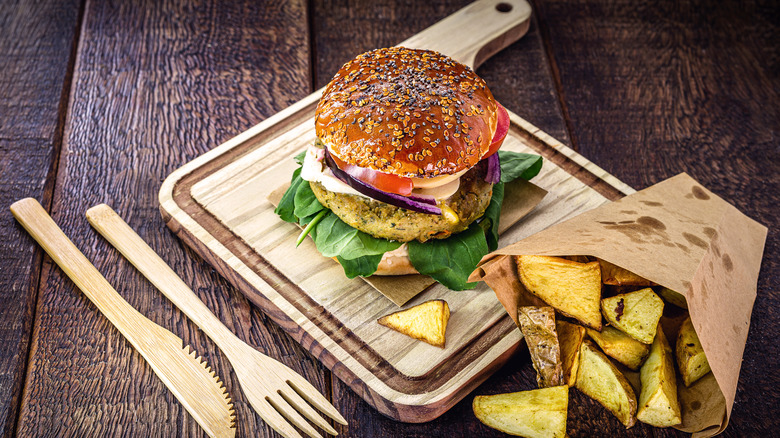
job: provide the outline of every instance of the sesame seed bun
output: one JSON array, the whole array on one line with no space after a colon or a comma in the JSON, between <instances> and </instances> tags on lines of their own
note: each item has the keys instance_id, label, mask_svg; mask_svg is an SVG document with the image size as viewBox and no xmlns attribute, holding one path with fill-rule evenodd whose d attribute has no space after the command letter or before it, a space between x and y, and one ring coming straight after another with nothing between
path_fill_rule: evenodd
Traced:
<instances>
[{"instance_id":1,"label":"sesame seed bun","mask_svg":"<svg viewBox=\"0 0 780 438\"><path fill-rule=\"evenodd\" d=\"M396 47L369 51L346 63L327 86L316 110L315 123L316 133L332 154L348 164L406 177L426 178L454 174L470 168L477 164L488 150L497 124L496 101L483 80L468 67L442 54L431 51Z\"/></svg>"}]
</instances>

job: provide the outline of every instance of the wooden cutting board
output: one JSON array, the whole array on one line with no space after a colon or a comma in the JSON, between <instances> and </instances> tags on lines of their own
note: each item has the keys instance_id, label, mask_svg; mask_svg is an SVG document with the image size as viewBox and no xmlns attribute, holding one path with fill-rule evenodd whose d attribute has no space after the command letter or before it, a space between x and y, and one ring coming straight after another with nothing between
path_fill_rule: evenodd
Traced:
<instances>
[{"instance_id":1,"label":"wooden cutting board","mask_svg":"<svg viewBox=\"0 0 780 438\"><path fill-rule=\"evenodd\" d=\"M321 89L306 98L178 169L165 180L160 192L161 213L171 229L294 338L370 404L388 417L407 422L426 422L444 413L508 360L518 347L522 336L488 287L482 284L472 291L453 292L436 283L411 300L405 307L436 298L447 300L451 311L444 350L407 337L377 324L376 319L399 308L361 279L348 280L337 263L318 254L309 240L295 249L298 228L277 218L267 195L289 180L295 164L291 158L315 140L313 117ZM511 127L503 148L544 155L545 161L542 171L532 182L549 192L536 209L501 235L500 246L504 246L578 214L633 192L632 189L518 116L510 113ZM529 25L530 7L524 0L476 2L404 42L402 46L437 50L473 67L524 35Z\"/></svg>"}]
</instances>

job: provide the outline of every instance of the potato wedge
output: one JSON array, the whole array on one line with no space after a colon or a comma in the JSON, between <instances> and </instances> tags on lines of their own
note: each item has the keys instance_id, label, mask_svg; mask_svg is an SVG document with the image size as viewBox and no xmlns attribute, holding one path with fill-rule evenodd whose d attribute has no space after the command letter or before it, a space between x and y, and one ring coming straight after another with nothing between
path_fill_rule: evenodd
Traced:
<instances>
[{"instance_id":1,"label":"potato wedge","mask_svg":"<svg viewBox=\"0 0 780 438\"><path fill-rule=\"evenodd\" d=\"M681 424L681 412L678 397L676 379L671 348L668 343L662 329L659 324L655 339L651 347L649 356L641 367L640 376L642 389L640 394L637 418L644 423L659 427L667 427Z\"/></svg>"},{"instance_id":2,"label":"potato wedge","mask_svg":"<svg viewBox=\"0 0 780 438\"><path fill-rule=\"evenodd\" d=\"M711 371L711 369L697 334L694 329L690 316L681 324L676 341L676 356L678 367L682 376L683 382L687 388L692 384Z\"/></svg>"},{"instance_id":3,"label":"potato wedge","mask_svg":"<svg viewBox=\"0 0 780 438\"><path fill-rule=\"evenodd\" d=\"M643 289L643 287L637 286L625 286L607 285L605 284L602 289L602 298L605 298L614 296L628 293Z\"/></svg>"},{"instance_id":4,"label":"potato wedge","mask_svg":"<svg viewBox=\"0 0 780 438\"><path fill-rule=\"evenodd\" d=\"M580 263L588 263L592 260L587 256L579 255L575 256L569 256L561 257L568 260Z\"/></svg>"},{"instance_id":5,"label":"potato wedge","mask_svg":"<svg viewBox=\"0 0 780 438\"><path fill-rule=\"evenodd\" d=\"M597 401L616 416L628 429L636 423L637 399L635 393L631 385L625 377L615 366L606 355L600 351L591 341L585 340L582 344L580 354L580 361L576 384L577 389Z\"/></svg>"},{"instance_id":6,"label":"potato wedge","mask_svg":"<svg viewBox=\"0 0 780 438\"><path fill-rule=\"evenodd\" d=\"M628 286L654 286L654 283L630 271L608 262L604 260L599 259L601 270L602 282L607 285Z\"/></svg>"},{"instance_id":7,"label":"potato wedge","mask_svg":"<svg viewBox=\"0 0 780 438\"><path fill-rule=\"evenodd\" d=\"M537 383L540 388L562 385L563 378L559 344L555 321L555 313L553 307L542 307L527 306L518 308L518 321L530 353L533 365L537 373Z\"/></svg>"},{"instance_id":8,"label":"potato wedge","mask_svg":"<svg viewBox=\"0 0 780 438\"><path fill-rule=\"evenodd\" d=\"M563 376L563 383L570 387L575 386L579 365L580 348L586 333L586 329L581 326L564 321L558 320L556 323L556 329L558 336Z\"/></svg>"},{"instance_id":9,"label":"potato wedge","mask_svg":"<svg viewBox=\"0 0 780 438\"><path fill-rule=\"evenodd\" d=\"M438 347L444 348L445 344L445 334L450 312L447 302L443 300L431 300L401 311L396 312L382 317L377 320L378 323L406 335Z\"/></svg>"},{"instance_id":10,"label":"potato wedge","mask_svg":"<svg viewBox=\"0 0 780 438\"><path fill-rule=\"evenodd\" d=\"M533 438L561 438L566 436L566 426L568 403L568 386L558 386L526 391L488 396L475 396L473 403L473 410L476 417L485 425L511 435Z\"/></svg>"},{"instance_id":11,"label":"potato wedge","mask_svg":"<svg viewBox=\"0 0 780 438\"><path fill-rule=\"evenodd\" d=\"M637 341L621 331L610 326L604 326L601 332L596 331L592 329L587 329L587 334L601 349L606 354L634 371L638 370L648 354L650 349L649 345Z\"/></svg>"},{"instance_id":12,"label":"potato wedge","mask_svg":"<svg viewBox=\"0 0 780 438\"><path fill-rule=\"evenodd\" d=\"M663 312L664 302L649 287L634 292L618 295L601 300L601 308L604 315L611 325L639 341L646 344L651 344L655 336L658 323Z\"/></svg>"},{"instance_id":13,"label":"potato wedge","mask_svg":"<svg viewBox=\"0 0 780 438\"><path fill-rule=\"evenodd\" d=\"M642 391L639 395L639 410L636 415L639 421L658 427L667 427L679 424L683 420L680 411L680 404L677 398L677 378L675 377L674 364L672 360L672 349L667 341L663 331L659 324L653 344L650 348L650 354L639 372L639 377L642 381Z\"/></svg>"},{"instance_id":14,"label":"potato wedge","mask_svg":"<svg viewBox=\"0 0 780 438\"><path fill-rule=\"evenodd\" d=\"M518 271L521 281L526 288L561 313L576 319L586 326L600 330L602 318L599 309L599 301L601 297L601 283L599 262L579 263L556 257L523 255L516 257Z\"/></svg>"},{"instance_id":15,"label":"potato wedge","mask_svg":"<svg viewBox=\"0 0 780 438\"><path fill-rule=\"evenodd\" d=\"M688 309L687 301L685 297L681 294L671 289L663 287L658 290L658 295L660 295L665 301L683 309Z\"/></svg>"}]
</instances>

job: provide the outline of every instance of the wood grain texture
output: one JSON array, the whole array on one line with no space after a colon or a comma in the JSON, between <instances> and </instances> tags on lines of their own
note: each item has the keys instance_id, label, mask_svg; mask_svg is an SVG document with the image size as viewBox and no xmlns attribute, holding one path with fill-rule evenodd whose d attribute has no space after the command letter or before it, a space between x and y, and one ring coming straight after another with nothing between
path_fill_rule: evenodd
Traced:
<instances>
[{"instance_id":1,"label":"wood grain texture","mask_svg":"<svg viewBox=\"0 0 780 438\"><path fill-rule=\"evenodd\" d=\"M6 205L22 196L36 196L55 186L53 176L46 180L57 123L68 115L62 177L56 182L55 215L98 267L131 303L220 362L221 357L189 322L85 226L83 212L97 202L110 202L238 336L298 370L332 395L351 426L337 428L342 436L504 436L480 424L471 413L472 396L534 388L534 373L525 350L439 419L425 424L401 424L379 414L223 281L219 274L169 234L159 217L155 198L161 179L177 167L325 84L342 63L361 51L397 43L467 4L468 0L436 2L394 1L310 2L309 14L302 2L189 2L185 0L116 6L88 0L84 13L88 21L78 54L73 104L57 107L78 12L77 2L3 2L0 7L0 199ZM623 0L537 1L531 30L521 41L496 55L478 69L503 105L638 189L684 170L770 228L753 319L731 424L722 437L768 436L780 427L778 415L777 286L780 282L778 224L778 45L779 15L776 2L630 2ZM41 277L40 307L26 385L25 414L19 420L19 435L82 436L201 436L201 432L172 399L159 400L163 390L116 333L96 322L100 316L57 271L47 264ZM0 373L13 387L0 385L0 434L12 434L14 397L19 397L33 302L28 297L37 284L33 245L7 213L0 217L3 234L0 306ZM575 390L571 392L568 428L570 436L684 436L674 431L635 427L627 431L603 409ZM239 436L269 436L274 434L252 414L240 394L230 393L238 401Z\"/></svg>"},{"instance_id":2,"label":"wood grain texture","mask_svg":"<svg viewBox=\"0 0 780 438\"><path fill-rule=\"evenodd\" d=\"M324 369L222 280L219 275L181 245L166 229L157 211L157 193L161 180L174 168L309 93L306 11L302 2L149 2L143 4L87 2L78 54L52 213L55 219L131 305L158 324L173 331L203 355L225 381L238 413L238 436L273 434L247 404L226 361L195 327L87 225L83 212L99 202L109 202L172 266L239 337L289 365L327 394ZM50 435L57 436L202 436L202 430L151 372L143 360L56 268L47 265L44 271L36 327L18 430L20 436Z\"/></svg>"},{"instance_id":3,"label":"wood grain texture","mask_svg":"<svg viewBox=\"0 0 780 438\"><path fill-rule=\"evenodd\" d=\"M780 82L777 43L780 38L780 8L776 2L675 2L648 4L625 1L583 1L577 2L539 1L535 9L549 39L549 49L560 76L561 95L571 118L572 140L577 150L638 190L683 171L751 217L770 227L735 405L729 426L722 436L761 436L780 427L780 418L770 414L780 401L780 382L774 370L780 368L776 339L780 336L776 307L780 296L776 285L780 283L780 236L775 228L780 221L777 205L780 188L780 150L777 133L780 116Z\"/></svg>"},{"instance_id":4,"label":"wood grain texture","mask_svg":"<svg viewBox=\"0 0 780 438\"><path fill-rule=\"evenodd\" d=\"M7 207L17 199L32 196L49 203L53 186L54 160L59 150L62 129L61 106L69 84L67 74L79 16L79 1L19 2L0 2L0 128L0 236L0 329L0 436L11 436L14 431L21 396L34 316L42 254L14 221Z\"/></svg>"}]
</instances>

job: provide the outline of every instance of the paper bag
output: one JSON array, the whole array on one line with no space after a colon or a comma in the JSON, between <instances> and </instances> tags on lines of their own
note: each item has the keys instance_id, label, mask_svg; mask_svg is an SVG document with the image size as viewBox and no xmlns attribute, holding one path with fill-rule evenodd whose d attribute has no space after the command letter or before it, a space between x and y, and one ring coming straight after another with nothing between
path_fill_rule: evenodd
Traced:
<instances>
[{"instance_id":1,"label":"paper bag","mask_svg":"<svg viewBox=\"0 0 780 438\"><path fill-rule=\"evenodd\" d=\"M734 401L742 358L749 328L767 229L703 187L686 174L681 174L646 189L563 222L486 256L472 275L470 281L483 280L492 288L511 316L515 317L518 307L532 299L520 284L513 255L594 256L620 266L660 285L681 293L687 301L691 318L713 372L689 388L679 385L683 422L677 428L699 437L711 436L725 430Z\"/></svg>"}]
</instances>

